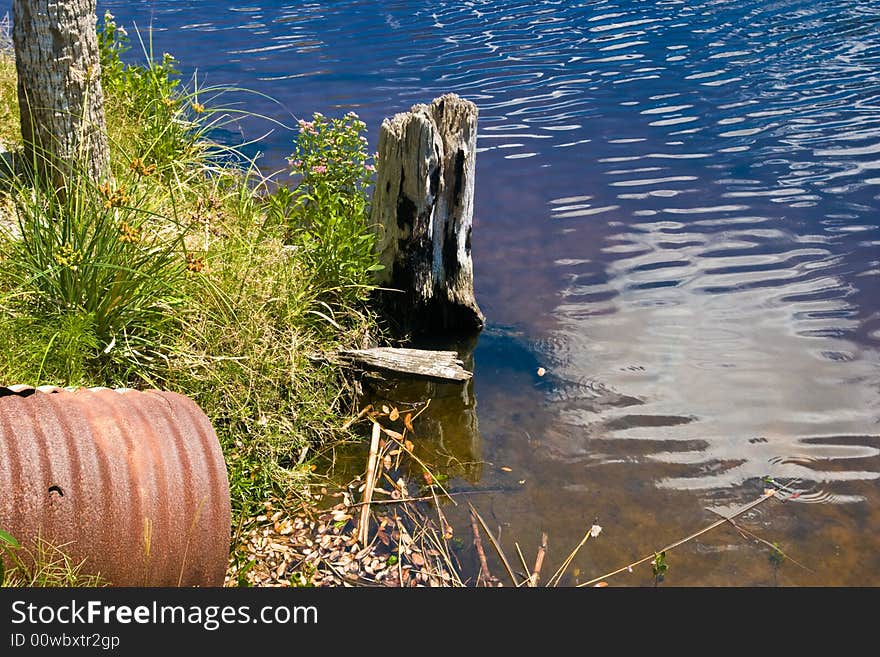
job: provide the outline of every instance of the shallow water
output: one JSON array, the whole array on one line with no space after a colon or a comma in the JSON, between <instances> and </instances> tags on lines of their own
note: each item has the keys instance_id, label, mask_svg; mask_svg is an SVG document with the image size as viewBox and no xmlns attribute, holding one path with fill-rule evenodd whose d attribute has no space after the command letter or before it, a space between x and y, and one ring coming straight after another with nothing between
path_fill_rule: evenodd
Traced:
<instances>
[{"instance_id":1,"label":"shallow water","mask_svg":"<svg viewBox=\"0 0 880 657\"><path fill-rule=\"evenodd\" d=\"M475 101L481 111L473 242L477 296L489 323L473 354L475 377L468 389L417 387L395 391L398 400L432 394L422 447L453 461L451 486L503 489L470 497L515 556L514 540L531 561L543 530L549 534L548 572L556 567L594 521L605 529L574 561L569 584L613 570L715 521L716 515L761 496L767 476L794 483L800 497L783 503L771 499L741 518L742 528L782 548L791 558L774 570L769 548L725 525L669 554L668 585L880 585L880 177L880 4L877 0L700 2L573 2L551 1L234 3L169 1L97 3L128 26L153 27L154 49L173 53L205 82L238 84L268 94L279 102L247 99L247 108L290 124L316 110L332 116L353 109L367 122L375 145L380 119L451 90ZM282 168L294 134L277 128L260 145L266 169ZM649 565L609 579L610 584L650 585ZM247 138L273 126L253 120L242 127ZM449 513L463 522L463 502ZM469 547L461 557L472 568Z\"/></svg>"}]
</instances>

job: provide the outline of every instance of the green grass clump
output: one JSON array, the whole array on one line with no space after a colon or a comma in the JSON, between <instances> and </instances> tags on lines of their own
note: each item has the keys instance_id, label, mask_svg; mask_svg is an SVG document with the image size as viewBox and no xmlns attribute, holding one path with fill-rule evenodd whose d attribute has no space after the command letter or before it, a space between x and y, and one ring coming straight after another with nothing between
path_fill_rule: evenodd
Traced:
<instances>
[{"instance_id":1,"label":"green grass clump","mask_svg":"<svg viewBox=\"0 0 880 657\"><path fill-rule=\"evenodd\" d=\"M86 561L75 562L65 549L67 545L56 545L41 538L36 539L32 548L22 547L13 536L0 529L0 587L91 587L106 586L107 582L99 576L88 574L85 569Z\"/></svg>"},{"instance_id":2,"label":"green grass clump","mask_svg":"<svg viewBox=\"0 0 880 657\"><path fill-rule=\"evenodd\" d=\"M108 14L99 29L112 176L93 182L85 174L72 176L60 193L18 176L5 188L15 202L12 216L0 221L0 332L9 337L0 347L0 383L158 387L188 395L208 414L218 434L228 466L234 513L251 516L267 498L294 498L314 481L312 458L324 447L343 437L337 429L354 400L344 375L328 355L338 348L360 346L377 328L366 303L376 265L366 190L372 181L361 123L353 114L339 119L317 118L295 138L292 162L309 163L308 169L292 166L294 187L267 179L238 151L211 139L242 111L219 103L233 91L180 83L173 57L154 59L146 46L142 64L123 63L129 40Z\"/></svg>"},{"instance_id":3,"label":"green grass clump","mask_svg":"<svg viewBox=\"0 0 880 657\"><path fill-rule=\"evenodd\" d=\"M162 359L174 349L175 334L183 313L185 264L180 255L185 232L149 210L150 185L117 186L95 184L84 172L67 178L62 189L53 189L39 183L26 187L17 183L13 195L17 224L14 238L9 241L6 261L0 268L20 312L8 317L10 336L35 332L46 346L35 372L37 352L15 354L22 359L22 376L39 380L44 373L65 379L66 384L81 384L88 374L99 379L122 382L152 381L151 373L165 366Z\"/></svg>"}]
</instances>

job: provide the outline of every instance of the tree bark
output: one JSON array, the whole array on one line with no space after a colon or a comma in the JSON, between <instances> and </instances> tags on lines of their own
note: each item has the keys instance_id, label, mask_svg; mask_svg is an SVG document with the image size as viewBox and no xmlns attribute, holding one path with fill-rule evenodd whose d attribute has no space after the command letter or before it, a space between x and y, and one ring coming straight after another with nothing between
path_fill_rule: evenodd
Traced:
<instances>
[{"instance_id":1,"label":"tree bark","mask_svg":"<svg viewBox=\"0 0 880 657\"><path fill-rule=\"evenodd\" d=\"M23 160L36 166L37 172L60 187L65 177L78 170L97 182L109 172L109 154L104 111L104 99L100 81L101 71L96 29L96 0L13 0L13 40L15 49L22 136L25 148Z\"/></svg>"},{"instance_id":2,"label":"tree bark","mask_svg":"<svg viewBox=\"0 0 880 657\"><path fill-rule=\"evenodd\" d=\"M380 272L379 285L399 291L379 293L387 316L404 331L417 334L433 334L450 331L474 331L483 328L484 318L474 298L471 245L478 108L471 102L448 93L434 100L431 105L420 104L383 122L379 135L378 174L372 205L372 220L378 231L377 246L380 262L386 267Z\"/></svg>"}]
</instances>

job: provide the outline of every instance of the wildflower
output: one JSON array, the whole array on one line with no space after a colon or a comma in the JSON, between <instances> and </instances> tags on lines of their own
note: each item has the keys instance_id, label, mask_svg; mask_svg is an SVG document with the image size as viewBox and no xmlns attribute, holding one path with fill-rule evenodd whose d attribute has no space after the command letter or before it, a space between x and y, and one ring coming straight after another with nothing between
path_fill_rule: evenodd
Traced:
<instances>
[{"instance_id":1,"label":"wildflower","mask_svg":"<svg viewBox=\"0 0 880 657\"><path fill-rule=\"evenodd\" d=\"M175 103L173 99L167 97L163 97L161 101L164 106L168 109L172 108L173 107Z\"/></svg>"},{"instance_id":2,"label":"wildflower","mask_svg":"<svg viewBox=\"0 0 880 657\"><path fill-rule=\"evenodd\" d=\"M376 167L374 165L370 164L366 164L365 166L365 170L369 172L374 172L376 171Z\"/></svg>"},{"instance_id":3,"label":"wildflower","mask_svg":"<svg viewBox=\"0 0 880 657\"><path fill-rule=\"evenodd\" d=\"M204 112L206 108L202 104L197 102L193 102L192 104L192 108L195 113L199 114Z\"/></svg>"},{"instance_id":4,"label":"wildflower","mask_svg":"<svg viewBox=\"0 0 880 657\"><path fill-rule=\"evenodd\" d=\"M116 207L121 207L127 204L130 199L125 190L124 186L116 189L112 188L109 182L105 182L99 187L99 191L104 200L104 208L108 209Z\"/></svg>"},{"instance_id":5,"label":"wildflower","mask_svg":"<svg viewBox=\"0 0 880 657\"><path fill-rule=\"evenodd\" d=\"M298 124L302 132L306 132L312 135L317 135L314 122L310 121L299 120Z\"/></svg>"},{"instance_id":6,"label":"wildflower","mask_svg":"<svg viewBox=\"0 0 880 657\"><path fill-rule=\"evenodd\" d=\"M302 160L296 159L298 160L290 160L289 163L291 167L295 169L299 169L301 168L303 164Z\"/></svg>"},{"instance_id":7,"label":"wildflower","mask_svg":"<svg viewBox=\"0 0 880 657\"><path fill-rule=\"evenodd\" d=\"M129 243L136 244L140 239L140 230L124 221L122 221L119 226L119 233L120 231L119 241L123 243Z\"/></svg>"},{"instance_id":8,"label":"wildflower","mask_svg":"<svg viewBox=\"0 0 880 657\"><path fill-rule=\"evenodd\" d=\"M328 168L324 165L317 165L312 168L312 173L320 175L326 173Z\"/></svg>"},{"instance_id":9,"label":"wildflower","mask_svg":"<svg viewBox=\"0 0 880 657\"><path fill-rule=\"evenodd\" d=\"M595 524L591 527L590 531L590 535L592 538L596 538L601 533L602 529L602 527L596 524Z\"/></svg>"},{"instance_id":10,"label":"wildflower","mask_svg":"<svg viewBox=\"0 0 880 657\"><path fill-rule=\"evenodd\" d=\"M140 158L134 158L130 164L129 168L140 176L148 176L155 172L156 168L155 164L146 165Z\"/></svg>"},{"instance_id":11,"label":"wildflower","mask_svg":"<svg viewBox=\"0 0 880 657\"><path fill-rule=\"evenodd\" d=\"M204 258L200 256L197 256L192 253L186 253L186 269L191 272L198 273L202 271L205 265Z\"/></svg>"},{"instance_id":12,"label":"wildflower","mask_svg":"<svg viewBox=\"0 0 880 657\"><path fill-rule=\"evenodd\" d=\"M78 264L80 256L79 252L68 244L62 244L53 256L56 263L63 267L68 267L71 271L76 272L78 268Z\"/></svg>"}]
</instances>

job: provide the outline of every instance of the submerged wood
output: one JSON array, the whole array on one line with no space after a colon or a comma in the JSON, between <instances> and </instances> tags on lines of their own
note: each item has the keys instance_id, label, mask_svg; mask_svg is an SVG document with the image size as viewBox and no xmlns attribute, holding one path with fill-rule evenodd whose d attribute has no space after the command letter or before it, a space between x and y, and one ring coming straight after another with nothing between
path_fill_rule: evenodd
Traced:
<instances>
[{"instance_id":1,"label":"submerged wood","mask_svg":"<svg viewBox=\"0 0 880 657\"><path fill-rule=\"evenodd\" d=\"M472 373L465 369L462 361L454 351L438 351L402 348L380 347L369 349L340 351L339 355L344 359L369 369L378 369L431 378L455 381L467 381L472 377Z\"/></svg>"},{"instance_id":2,"label":"submerged wood","mask_svg":"<svg viewBox=\"0 0 880 657\"><path fill-rule=\"evenodd\" d=\"M379 284L387 290L380 291L380 300L389 319L406 333L435 334L448 331L478 331L484 326L484 317L474 298L471 245L478 110L474 104L454 94L447 94L434 100L430 105L420 104L383 122L380 132L378 150L378 175L372 202L372 222L378 231L377 244L379 258L385 269L379 273Z\"/></svg>"}]
</instances>

